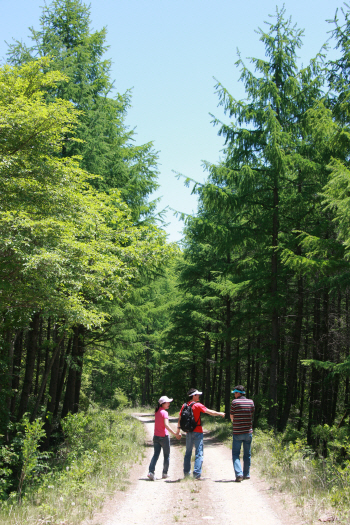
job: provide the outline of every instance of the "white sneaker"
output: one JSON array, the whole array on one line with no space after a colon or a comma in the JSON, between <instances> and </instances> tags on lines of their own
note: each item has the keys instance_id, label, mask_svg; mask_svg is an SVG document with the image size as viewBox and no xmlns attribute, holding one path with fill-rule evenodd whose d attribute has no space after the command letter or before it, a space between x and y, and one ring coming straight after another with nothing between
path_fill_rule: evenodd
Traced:
<instances>
[{"instance_id":1,"label":"white sneaker","mask_svg":"<svg viewBox=\"0 0 350 525\"><path fill-rule=\"evenodd\" d=\"M166 479L169 478L169 475L165 473L162 474L162 479Z\"/></svg>"},{"instance_id":2,"label":"white sneaker","mask_svg":"<svg viewBox=\"0 0 350 525\"><path fill-rule=\"evenodd\" d=\"M151 481L154 481L155 479L155 474L151 472L149 472L147 476Z\"/></svg>"}]
</instances>

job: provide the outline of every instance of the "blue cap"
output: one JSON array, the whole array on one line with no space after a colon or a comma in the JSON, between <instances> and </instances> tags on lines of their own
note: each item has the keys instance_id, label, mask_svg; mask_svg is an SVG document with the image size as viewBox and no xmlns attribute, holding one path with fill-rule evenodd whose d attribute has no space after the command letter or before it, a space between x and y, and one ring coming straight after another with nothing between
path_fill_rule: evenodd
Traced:
<instances>
[{"instance_id":1,"label":"blue cap","mask_svg":"<svg viewBox=\"0 0 350 525\"><path fill-rule=\"evenodd\" d=\"M241 390L236 389L230 392L232 393L236 393L245 394L245 391L241 391Z\"/></svg>"}]
</instances>

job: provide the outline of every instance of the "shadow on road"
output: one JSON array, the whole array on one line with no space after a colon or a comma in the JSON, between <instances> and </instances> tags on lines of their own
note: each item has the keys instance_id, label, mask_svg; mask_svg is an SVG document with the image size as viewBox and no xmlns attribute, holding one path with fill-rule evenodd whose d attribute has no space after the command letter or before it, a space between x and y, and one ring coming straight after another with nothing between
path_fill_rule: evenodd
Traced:
<instances>
[{"instance_id":1,"label":"shadow on road","mask_svg":"<svg viewBox=\"0 0 350 525\"><path fill-rule=\"evenodd\" d=\"M233 479L228 480L224 479L220 479L222 480L212 480L216 483L235 483L237 482Z\"/></svg>"}]
</instances>

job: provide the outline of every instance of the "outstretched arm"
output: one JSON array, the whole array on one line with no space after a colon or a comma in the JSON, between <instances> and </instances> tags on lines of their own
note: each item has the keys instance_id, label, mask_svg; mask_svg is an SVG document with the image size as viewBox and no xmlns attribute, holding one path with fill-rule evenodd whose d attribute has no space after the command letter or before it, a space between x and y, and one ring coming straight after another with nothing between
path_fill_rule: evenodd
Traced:
<instances>
[{"instance_id":1,"label":"outstretched arm","mask_svg":"<svg viewBox=\"0 0 350 525\"><path fill-rule=\"evenodd\" d=\"M213 416L218 416L225 417L225 413L223 412L219 412L209 409L207 409L205 413L210 415Z\"/></svg>"}]
</instances>

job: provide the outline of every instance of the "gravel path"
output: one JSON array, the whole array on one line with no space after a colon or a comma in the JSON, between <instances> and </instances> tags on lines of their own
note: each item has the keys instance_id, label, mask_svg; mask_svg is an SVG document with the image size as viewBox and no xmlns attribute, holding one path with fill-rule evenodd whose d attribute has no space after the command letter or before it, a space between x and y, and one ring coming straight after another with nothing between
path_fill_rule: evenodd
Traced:
<instances>
[{"instance_id":1,"label":"gravel path","mask_svg":"<svg viewBox=\"0 0 350 525\"><path fill-rule=\"evenodd\" d=\"M171 438L170 478L166 480L158 479L152 482L147 479L148 466L153 453L152 437L154 417L150 414L139 414L135 416L144 423L147 431L146 456L142 463L135 465L132 470L127 491L117 493L88 524L95 525L170 525L176 523L187 523L196 525L211 521L217 525L289 525L302 522L287 512L264 494L268 490L265 484L254 478L235 484L230 449L204 436L204 458L202 480L183 479L184 437L180 442ZM162 467L162 452L156 467L156 477L161 477Z\"/></svg>"}]
</instances>

